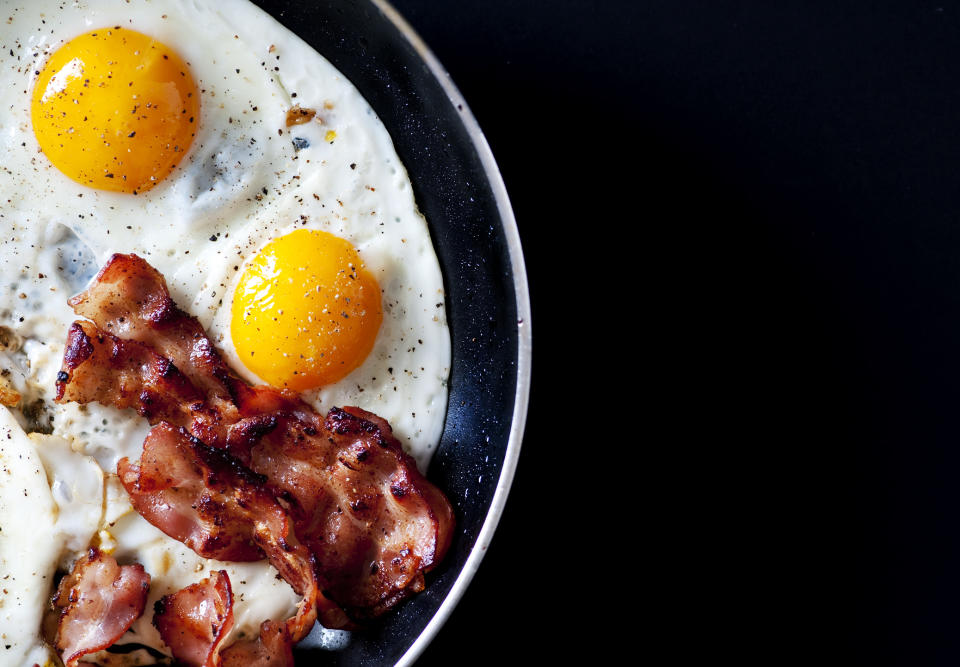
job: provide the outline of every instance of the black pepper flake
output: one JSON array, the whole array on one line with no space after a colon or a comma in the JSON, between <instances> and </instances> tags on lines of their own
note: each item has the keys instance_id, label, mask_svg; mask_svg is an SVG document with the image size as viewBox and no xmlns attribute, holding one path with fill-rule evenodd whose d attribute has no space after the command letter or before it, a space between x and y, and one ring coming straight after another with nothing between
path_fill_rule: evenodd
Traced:
<instances>
[{"instance_id":1,"label":"black pepper flake","mask_svg":"<svg viewBox=\"0 0 960 667\"><path fill-rule=\"evenodd\" d=\"M354 170L356 169L356 163L351 163L350 166L351 169Z\"/></svg>"}]
</instances>

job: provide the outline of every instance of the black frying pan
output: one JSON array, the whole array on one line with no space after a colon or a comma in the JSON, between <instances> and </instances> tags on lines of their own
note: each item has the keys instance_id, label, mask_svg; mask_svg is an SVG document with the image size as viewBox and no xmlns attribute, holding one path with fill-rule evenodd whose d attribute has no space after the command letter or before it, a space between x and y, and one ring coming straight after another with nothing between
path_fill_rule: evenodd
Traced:
<instances>
[{"instance_id":1,"label":"black frying pan","mask_svg":"<svg viewBox=\"0 0 960 667\"><path fill-rule=\"evenodd\" d=\"M530 332L528 292L517 230L503 184L490 151L469 110L443 70L396 12L380 0L256 1L258 5L306 41L354 83L384 123L411 178L417 202L427 220L444 276L447 315L452 337L452 365L448 412L441 442L427 474L453 502L458 524L451 550L437 570L427 577L428 588L373 625L353 633L347 647L332 652L303 642L297 649L298 664L318 662L333 665L387 665L412 663L442 625L470 581L497 524L516 464L526 413L530 368Z\"/></svg>"}]
</instances>

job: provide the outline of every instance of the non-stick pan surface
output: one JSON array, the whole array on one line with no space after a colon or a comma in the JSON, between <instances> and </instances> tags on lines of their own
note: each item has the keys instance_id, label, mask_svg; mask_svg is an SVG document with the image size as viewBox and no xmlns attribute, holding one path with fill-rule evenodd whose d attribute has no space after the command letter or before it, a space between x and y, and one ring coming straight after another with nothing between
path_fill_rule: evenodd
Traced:
<instances>
[{"instance_id":1,"label":"non-stick pan surface","mask_svg":"<svg viewBox=\"0 0 960 667\"><path fill-rule=\"evenodd\" d=\"M497 523L513 475L526 413L530 366L529 302L518 235L503 184L488 148L467 107L441 68L396 12L384 3L365 0L315 1L276 0L255 2L323 55L358 88L384 123L410 176L420 210L427 219L444 276L447 314L452 336L453 356L448 411L442 439L427 476L444 490L454 505L458 527L448 558L428 578L428 588L377 623L352 634L347 647L332 652L300 644L297 664L323 661L327 665L386 665L411 663L443 623L470 580Z\"/></svg>"}]
</instances>

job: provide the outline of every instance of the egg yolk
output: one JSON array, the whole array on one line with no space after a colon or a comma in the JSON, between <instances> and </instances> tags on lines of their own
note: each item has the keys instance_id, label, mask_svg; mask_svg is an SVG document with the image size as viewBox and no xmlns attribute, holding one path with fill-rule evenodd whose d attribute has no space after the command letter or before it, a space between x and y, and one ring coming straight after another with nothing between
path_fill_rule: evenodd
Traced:
<instances>
[{"instance_id":1,"label":"egg yolk","mask_svg":"<svg viewBox=\"0 0 960 667\"><path fill-rule=\"evenodd\" d=\"M372 349L382 320L381 293L375 278L365 268L355 248L346 240L325 232L300 229L270 242L247 264L235 290L231 314L231 337L240 359L253 372L270 385L300 391L333 383L343 378L362 363Z\"/></svg>"},{"instance_id":2,"label":"egg yolk","mask_svg":"<svg viewBox=\"0 0 960 667\"><path fill-rule=\"evenodd\" d=\"M39 74L32 94L31 115L34 132L42 151L57 168L74 181L94 188L134 194L149 190L173 170L191 145L197 126L199 103L197 87L184 61L165 45L146 35L124 28L97 29L72 39L52 54Z\"/></svg>"}]
</instances>

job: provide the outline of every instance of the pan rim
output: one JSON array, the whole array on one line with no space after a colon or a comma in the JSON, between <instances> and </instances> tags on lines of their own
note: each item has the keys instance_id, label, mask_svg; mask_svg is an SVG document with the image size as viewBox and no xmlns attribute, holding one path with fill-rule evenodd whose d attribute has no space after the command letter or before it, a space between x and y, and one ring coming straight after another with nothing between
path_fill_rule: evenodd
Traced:
<instances>
[{"instance_id":1,"label":"pan rim","mask_svg":"<svg viewBox=\"0 0 960 667\"><path fill-rule=\"evenodd\" d=\"M449 74L423 40L392 5L386 0L369 0L397 29L424 62L445 93L450 103L458 110L460 118L482 165L495 200L505 236L513 278L516 303L518 336L516 388L508 443L495 492L475 544L454 583L435 613L416 639L396 663L396 667L410 667L439 632L461 599L479 567L499 523L515 474L528 411L531 375L532 335L529 290L518 227L503 179L487 140L470 108Z\"/></svg>"}]
</instances>

